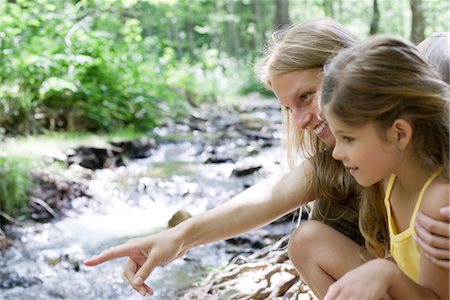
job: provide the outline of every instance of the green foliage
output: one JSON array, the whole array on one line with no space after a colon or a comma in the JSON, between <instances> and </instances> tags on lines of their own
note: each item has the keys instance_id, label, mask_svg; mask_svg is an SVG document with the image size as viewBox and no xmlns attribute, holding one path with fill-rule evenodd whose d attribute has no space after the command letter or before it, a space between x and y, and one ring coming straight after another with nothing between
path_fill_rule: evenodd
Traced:
<instances>
[{"instance_id":1,"label":"green foliage","mask_svg":"<svg viewBox=\"0 0 450 300\"><path fill-rule=\"evenodd\" d=\"M243 95L248 95L254 92L256 92L265 97L275 97L274 93L270 90L266 88L264 84L252 73L250 73L245 76L244 75L244 79L241 84L239 89L239 93Z\"/></svg>"},{"instance_id":2,"label":"green foliage","mask_svg":"<svg viewBox=\"0 0 450 300\"><path fill-rule=\"evenodd\" d=\"M0 157L0 209L13 216L23 213L28 204L29 191L33 184L30 171L30 163L22 158L4 157Z\"/></svg>"},{"instance_id":3,"label":"green foliage","mask_svg":"<svg viewBox=\"0 0 450 300\"><path fill-rule=\"evenodd\" d=\"M40 133L50 131L108 131L125 129L145 131L164 122L166 117L175 118L185 115L190 106L206 101L220 101L232 93L260 91L262 86L254 80L251 64L260 56L267 38L273 30L276 0L84 0L72 1L50 0L0 0L0 126L9 134ZM325 16L335 18L362 38L368 34L372 13L372 1L290 0L290 19L294 23ZM408 37L410 33L411 15L408 0L378 1L380 13L379 31ZM424 1L422 7L426 25L426 36L435 31L448 31L448 1Z\"/></svg>"}]
</instances>

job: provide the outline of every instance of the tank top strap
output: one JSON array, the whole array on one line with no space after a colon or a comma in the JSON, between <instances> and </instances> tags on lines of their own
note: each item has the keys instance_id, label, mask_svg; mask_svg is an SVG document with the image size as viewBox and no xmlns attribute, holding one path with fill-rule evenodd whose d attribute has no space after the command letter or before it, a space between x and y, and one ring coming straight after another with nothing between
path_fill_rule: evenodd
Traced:
<instances>
[{"instance_id":1,"label":"tank top strap","mask_svg":"<svg viewBox=\"0 0 450 300\"><path fill-rule=\"evenodd\" d=\"M385 205L389 224L388 226L390 234L391 235L395 234L394 230L397 230L393 228L395 228L395 224L393 224L391 214L392 214L391 210L390 199L393 188L395 183L396 177L396 175L392 174L391 174L389 179L384 198L384 205Z\"/></svg>"},{"instance_id":2,"label":"tank top strap","mask_svg":"<svg viewBox=\"0 0 450 300\"><path fill-rule=\"evenodd\" d=\"M396 179L396 175L395 174L391 174L389 179L385 194L384 201L386 206L388 207L388 203L390 207L389 199L390 201L390 199L394 184Z\"/></svg>"},{"instance_id":3,"label":"tank top strap","mask_svg":"<svg viewBox=\"0 0 450 300\"><path fill-rule=\"evenodd\" d=\"M417 213L421 204L423 197L424 194L427 189L434 179L440 175L443 170L443 168L442 166L433 172L433 173L427 180L423 186L418 197L411 219L410 227L413 228Z\"/></svg>"}]
</instances>

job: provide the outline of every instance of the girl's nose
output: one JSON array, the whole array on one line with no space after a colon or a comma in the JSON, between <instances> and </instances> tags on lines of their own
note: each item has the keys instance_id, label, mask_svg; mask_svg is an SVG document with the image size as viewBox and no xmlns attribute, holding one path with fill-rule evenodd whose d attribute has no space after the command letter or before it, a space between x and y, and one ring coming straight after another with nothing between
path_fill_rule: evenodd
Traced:
<instances>
[{"instance_id":1,"label":"girl's nose","mask_svg":"<svg viewBox=\"0 0 450 300\"><path fill-rule=\"evenodd\" d=\"M336 143L333 149L332 153L332 157L336 160L343 160L344 157L342 152L340 148L339 148L337 143Z\"/></svg>"}]
</instances>

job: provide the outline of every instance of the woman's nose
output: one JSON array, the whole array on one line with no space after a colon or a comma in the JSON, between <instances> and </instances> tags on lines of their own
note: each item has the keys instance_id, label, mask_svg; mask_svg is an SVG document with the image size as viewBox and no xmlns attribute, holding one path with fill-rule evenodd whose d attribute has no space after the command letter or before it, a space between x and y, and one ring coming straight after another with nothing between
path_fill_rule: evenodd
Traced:
<instances>
[{"instance_id":1,"label":"woman's nose","mask_svg":"<svg viewBox=\"0 0 450 300\"><path fill-rule=\"evenodd\" d=\"M307 128L310 123L314 115L308 112L295 111L294 113L295 123L297 127L298 128L303 130Z\"/></svg>"}]
</instances>

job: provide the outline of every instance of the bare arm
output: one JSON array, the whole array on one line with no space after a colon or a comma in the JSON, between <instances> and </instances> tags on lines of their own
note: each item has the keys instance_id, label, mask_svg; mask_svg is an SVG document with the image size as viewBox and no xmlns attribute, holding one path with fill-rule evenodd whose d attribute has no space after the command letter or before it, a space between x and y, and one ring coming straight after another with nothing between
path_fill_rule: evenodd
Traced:
<instances>
[{"instance_id":1,"label":"bare arm","mask_svg":"<svg viewBox=\"0 0 450 300\"><path fill-rule=\"evenodd\" d=\"M427 258L424 251L421 251L418 284L408 278L399 270L393 271L392 280L389 289L389 293L392 298L411 299L415 298L424 299L449 299L449 271L444 267L434 264L431 260ZM421 206L420 210L422 214L438 221L444 221L445 219L440 213L440 209L448 205L449 193L449 183L436 182L426 193Z\"/></svg>"},{"instance_id":2,"label":"bare arm","mask_svg":"<svg viewBox=\"0 0 450 300\"><path fill-rule=\"evenodd\" d=\"M429 259L424 251L421 251L421 258L419 276L420 284L434 292L440 299L449 299L449 273L447 268L435 264ZM430 188L423 201L420 210L424 215L429 217L438 221L445 221L445 218L440 213L440 209L443 207L448 206L450 184L448 183L437 182Z\"/></svg>"},{"instance_id":3,"label":"bare arm","mask_svg":"<svg viewBox=\"0 0 450 300\"><path fill-rule=\"evenodd\" d=\"M308 161L304 163L286 175L259 183L240 193L222 205L193 217L168 230L138 239L133 239L124 244L108 249L97 256L85 262L86 266L93 266L120 257L129 257L123 273L134 289L144 295L153 293L152 289L144 283L155 267L166 264L182 256L190 249L196 246L229 238L262 226L267 224L303 205L314 199L317 195L316 191L311 191L309 184L309 178L311 174L311 165Z\"/></svg>"},{"instance_id":4,"label":"bare arm","mask_svg":"<svg viewBox=\"0 0 450 300\"><path fill-rule=\"evenodd\" d=\"M369 261L345 274L344 276L330 286L324 299L325 300L364 299L430 299L448 299L448 294L438 294L432 289L415 282L404 273L399 268L395 263L388 260L379 258ZM441 281L440 277L432 277L430 280ZM447 279L442 278L442 282Z\"/></svg>"},{"instance_id":5,"label":"bare arm","mask_svg":"<svg viewBox=\"0 0 450 300\"><path fill-rule=\"evenodd\" d=\"M356 268L350 271L330 286L324 299L327 300L364 299L438 299L429 289L417 284L401 271L395 263L385 259L380 258L371 260Z\"/></svg>"},{"instance_id":6,"label":"bare arm","mask_svg":"<svg viewBox=\"0 0 450 300\"><path fill-rule=\"evenodd\" d=\"M427 258L424 251L421 251L419 273L419 282L418 284L407 278L405 280L405 275L399 270L392 276L392 282L390 286L389 293L393 298L400 298L404 299L408 298L433 299L449 299L449 271L444 267L434 264L431 260ZM440 209L448 205L449 193L449 183L436 182L429 189L425 195L420 210L422 214L438 221L443 221L446 219L440 213Z\"/></svg>"},{"instance_id":7,"label":"bare arm","mask_svg":"<svg viewBox=\"0 0 450 300\"><path fill-rule=\"evenodd\" d=\"M443 221L432 218L422 213L418 213L415 224L415 228L417 235L416 239L424 252L425 256L432 262L437 265L449 269L450 267L450 240L449 242L450 234L450 206L447 206L440 209L440 215L443 219Z\"/></svg>"},{"instance_id":8,"label":"bare arm","mask_svg":"<svg viewBox=\"0 0 450 300\"><path fill-rule=\"evenodd\" d=\"M411 279L394 263L386 259L374 259L354 269L346 274L329 287L325 300L348 299L391 299L449 299L449 273L447 269L433 263L422 252L420 259L419 282L417 283ZM433 219L440 220L445 219L440 214L440 208L448 205L449 193L449 188L447 183L436 183L433 187L428 190L426 196L422 203L422 213ZM385 182L381 182L382 188Z\"/></svg>"},{"instance_id":9,"label":"bare arm","mask_svg":"<svg viewBox=\"0 0 450 300\"><path fill-rule=\"evenodd\" d=\"M222 205L215 208L188 220L180 224L178 230L182 234L185 250L199 245L229 238L268 224L273 221L301 206L306 204L315 198L317 194L309 189L310 164L306 162L284 176L264 181L253 186L244 191Z\"/></svg>"}]
</instances>

